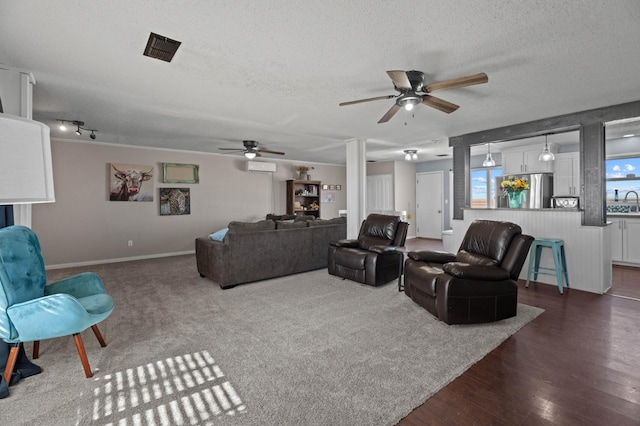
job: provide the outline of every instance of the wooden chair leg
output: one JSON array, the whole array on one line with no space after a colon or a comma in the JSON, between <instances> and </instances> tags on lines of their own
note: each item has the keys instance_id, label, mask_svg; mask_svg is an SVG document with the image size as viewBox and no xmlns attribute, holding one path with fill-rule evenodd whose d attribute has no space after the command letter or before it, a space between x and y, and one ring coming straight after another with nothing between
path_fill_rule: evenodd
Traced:
<instances>
[{"instance_id":1,"label":"wooden chair leg","mask_svg":"<svg viewBox=\"0 0 640 426\"><path fill-rule=\"evenodd\" d=\"M101 347L106 347L107 345L96 324L91 327Z\"/></svg>"},{"instance_id":2,"label":"wooden chair leg","mask_svg":"<svg viewBox=\"0 0 640 426\"><path fill-rule=\"evenodd\" d=\"M11 347L4 373L4 379L8 386L10 383L11 376L13 372L19 352L20 344L16 343L17 344L11 344Z\"/></svg>"},{"instance_id":3,"label":"wooden chair leg","mask_svg":"<svg viewBox=\"0 0 640 426\"><path fill-rule=\"evenodd\" d=\"M88 359L86 353L80 334L77 333L73 335L78 352L82 363L86 378L91 378L93 375L89 365Z\"/></svg>"},{"instance_id":4,"label":"wooden chair leg","mask_svg":"<svg viewBox=\"0 0 640 426\"><path fill-rule=\"evenodd\" d=\"M34 341L33 344L33 354L32 358L34 359L38 359L39 357L39 347L40 341Z\"/></svg>"}]
</instances>

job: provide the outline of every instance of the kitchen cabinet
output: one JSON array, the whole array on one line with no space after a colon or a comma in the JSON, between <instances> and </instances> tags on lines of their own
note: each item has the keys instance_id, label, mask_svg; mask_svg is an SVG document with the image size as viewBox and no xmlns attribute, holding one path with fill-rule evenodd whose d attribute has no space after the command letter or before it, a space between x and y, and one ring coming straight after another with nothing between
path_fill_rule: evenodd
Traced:
<instances>
[{"instance_id":1,"label":"kitchen cabinet","mask_svg":"<svg viewBox=\"0 0 640 426\"><path fill-rule=\"evenodd\" d=\"M576 153L568 153L556 154L554 165L554 195L564 196L568 195L573 196L580 196L580 178L579 157L579 153L575 152Z\"/></svg>"},{"instance_id":2,"label":"kitchen cabinet","mask_svg":"<svg viewBox=\"0 0 640 426\"><path fill-rule=\"evenodd\" d=\"M537 160L544 147L537 145L530 147L521 147L514 149L506 149L501 152L502 158L502 172L504 176L519 174L544 173L553 172L553 161L546 162ZM549 147L552 152L554 152L550 143Z\"/></svg>"},{"instance_id":3,"label":"kitchen cabinet","mask_svg":"<svg viewBox=\"0 0 640 426\"><path fill-rule=\"evenodd\" d=\"M286 212L289 216L293 214L300 215L312 215L319 219L320 215L320 201L321 181L297 180L287 180L287 199Z\"/></svg>"},{"instance_id":4,"label":"kitchen cabinet","mask_svg":"<svg viewBox=\"0 0 640 426\"><path fill-rule=\"evenodd\" d=\"M640 217L634 218L624 218L616 217L610 219L612 229L611 242L612 245L611 250L612 261L615 263L625 263L640 264Z\"/></svg>"}]
</instances>

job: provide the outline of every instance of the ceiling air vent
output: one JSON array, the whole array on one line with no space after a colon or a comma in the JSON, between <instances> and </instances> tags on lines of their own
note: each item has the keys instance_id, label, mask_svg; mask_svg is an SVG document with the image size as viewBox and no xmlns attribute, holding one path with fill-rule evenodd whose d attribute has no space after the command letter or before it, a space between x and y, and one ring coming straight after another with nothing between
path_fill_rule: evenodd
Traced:
<instances>
[{"instance_id":1,"label":"ceiling air vent","mask_svg":"<svg viewBox=\"0 0 640 426\"><path fill-rule=\"evenodd\" d=\"M168 62L170 62L181 44L181 42L174 40L168 38L151 32L146 47L144 51L144 55Z\"/></svg>"}]
</instances>

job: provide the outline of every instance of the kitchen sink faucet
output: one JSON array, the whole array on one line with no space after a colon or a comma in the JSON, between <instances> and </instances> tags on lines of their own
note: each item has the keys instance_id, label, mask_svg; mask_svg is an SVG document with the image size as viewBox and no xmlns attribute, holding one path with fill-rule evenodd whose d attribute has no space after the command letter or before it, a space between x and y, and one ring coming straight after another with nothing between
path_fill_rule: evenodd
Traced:
<instances>
[{"instance_id":1,"label":"kitchen sink faucet","mask_svg":"<svg viewBox=\"0 0 640 426\"><path fill-rule=\"evenodd\" d=\"M640 206L639 197L637 192L633 190L626 192L624 199L624 202L626 202L629 194L632 193L636 195L636 212L640 212Z\"/></svg>"}]
</instances>

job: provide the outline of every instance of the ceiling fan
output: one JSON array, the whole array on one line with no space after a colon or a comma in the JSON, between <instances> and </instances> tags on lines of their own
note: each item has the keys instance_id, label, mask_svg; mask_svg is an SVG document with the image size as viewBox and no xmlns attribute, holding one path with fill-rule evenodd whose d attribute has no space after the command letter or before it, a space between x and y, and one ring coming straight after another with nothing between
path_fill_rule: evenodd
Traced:
<instances>
[{"instance_id":1,"label":"ceiling fan","mask_svg":"<svg viewBox=\"0 0 640 426\"><path fill-rule=\"evenodd\" d=\"M409 111L415 106L421 103L447 113L451 113L460 107L457 105L428 94L440 90L446 90L464 87L472 85L488 83L488 76L484 73L480 73L424 85L424 72L412 70L412 71L393 70L386 72L393 82L395 90L400 94L381 96L340 103L339 105L343 106L378 100L396 98L395 103L377 123L384 123L388 121L403 107Z\"/></svg>"},{"instance_id":2,"label":"ceiling fan","mask_svg":"<svg viewBox=\"0 0 640 426\"><path fill-rule=\"evenodd\" d=\"M265 153L279 155L285 155L285 153L283 152L274 151L263 148L258 148L258 141L248 140L242 140L245 149L231 148L219 148L219 150L233 151L238 152L242 152L246 158L251 159L261 156L261 153Z\"/></svg>"}]
</instances>

